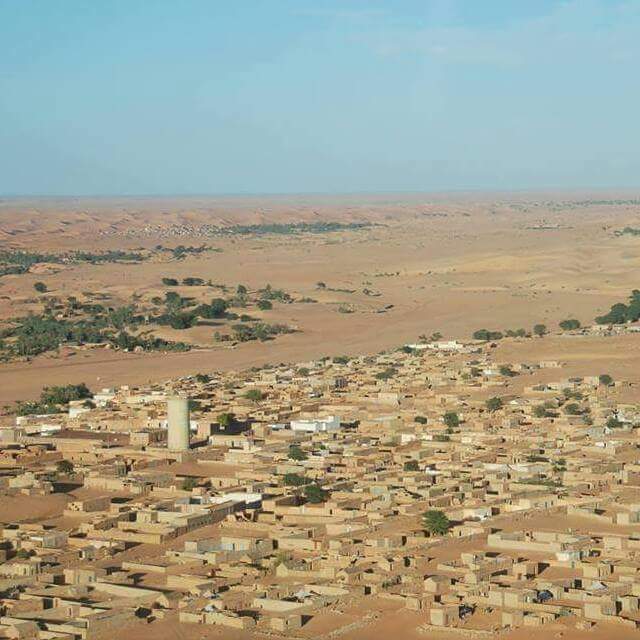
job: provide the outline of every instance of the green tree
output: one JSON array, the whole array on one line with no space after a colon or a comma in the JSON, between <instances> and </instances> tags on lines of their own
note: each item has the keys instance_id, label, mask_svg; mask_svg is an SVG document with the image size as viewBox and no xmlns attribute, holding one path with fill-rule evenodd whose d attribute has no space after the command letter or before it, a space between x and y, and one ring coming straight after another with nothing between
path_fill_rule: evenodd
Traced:
<instances>
[{"instance_id":1,"label":"green tree","mask_svg":"<svg viewBox=\"0 0 640 640\"><path fill-rule=\"evenodd\" d=\"M493 397L488 399L485 403L486 408L491 412L494 412L502 408L504 404L501 398L497 397Z\"/></svg>"},{"instance_id":2,"label":"green tree","mask_svg":"<svg viewBox=\"0 0 640 640\"><path fill-rule=\"evenodd\" d=\"M561 329L566 331L580 329L581 325L580 321L576 319L567 319L560 322L559 325Z\"/></svg>"},{"instance_id":3,"label":"green tree","mask_svg":"<svg viewBox=\"0 0 640 640\"><path fill-rule=\"evenodd\" d=\"M288 473L283 476L283 483L287 486L303 486L310 483L310 480L304 476L294 473Z\"/></svg>"},{"instance_id":4,"label":"green tree","mask_svg":"<svg viewBox=\"0 0 640 640\"><path fill-rule=\"evenodd\" d=\"M74 468L73 463L68 460L64 459L56 462L56 468L59 473L67 475L73 472Z\"/></svg>"},{"instance_id":5,"label":"green tree","mask_svg":"<svg viewBox=\"0 0 640 640\"><path fill-rule=\"evenodd\" d=\"M288 454L289 459L296 461L303 461L308 458L307 454L301 449L299 445L294 444L290 446Z\"/></svg>"},{"instance_id":6,"label":"green tree","mask_svg":"<svg viewBox=\"0 0 640 640\"><path fill-rule=\"evenodd\" d=\"M503 334L499 331L492 331L485 329L479 329L473 333L473 337L475 340L492 341L499 340L503 338Z\"/></svg>"},{"instance_id":7,"label":"green tree","mask_svg":"<svg viewBox=\"0 0 640 640\"><path fill-rule=\"evenodd\" d=\"M538 324L534 325L533 330L534 334L540 337L544 336L547 332L547 328L546 325L542 324Z\"/></svg>"},{"instance_id":8,"label":"green tree","mask_svg":"<svg viewBox=\"0 0 640 640\"><path fill-rule=\"evenodd\" d=\"M304 494L307 500L311 503L321 503L326 501L328 497L328 492L322 489L318 484L314 483L315 484L309 484L304 487Z\"/></svg>"},{"instance_id":9,"label":"green tree","mask_svg":"<svg viewBox=\"0 0 640 640\"><path fill-rule=\"evenodd\" d=\"M608 374L601 374L599 377L599 384L602 386L612 386L614 383L613 377Z\"/></svg>"},{"instance_id":10,"label":"green tree","mask_svg":"<svg viewBox=\"0 0 640 640\"><path fill-rule=\"evenodd\" d=\"M272 302L268 300L264 299L260 299L256 304L259 309L264 311L265 310L271 310L273 307Z\"/></svg>"},{"instance_id":11,"label":"green tree","mask_svg":"<svg viewBox=\"0 0 640 640\"><path fill-rule=\"evenodd\" d=\"M423 516L423 525L428 532L433 535L445 535L451 527L451 523L445 514L445 513L439 510L427 510Z\"/></svg>"},{"instance_id":12,"label":"green tree","mask_svg":"<svg viewBox=\"0 0 640 640\"><path fill-rule=\"evenodd\" d=\"M217 415L217 420L220 426L225 429L232 425L236 416L230 412L225 412Z\"/></svg>"},{"instance_id":13,"label":"green tree","mask_svg":"<svg viewBox=\"0 0 640 640\"><path fill-rule=\"evenodd\" d=\"M535 417L540 418L550 417L550 414L546 407L542 404L538 405L536 405L533 409L533 413Z\"/></svg>"},{"instance_id":14,"label":"green tree","mask_svg":"<svg viewBox=\"0 0 640 640\"><path fill-rule=\"evenodd\" d=\"M177 312L171 314L169 318L169 324L173 329L182 330L187 329L192 327L196 324L197 320L196 315L192 313L188 312L178 313Z\"/></svg>"},{"instance_id":15,"label":"green tree","mask_svg":"<svg viewBox=\"0 0 640 640\"><path fill-rule=\"evenodd\" d=\"M40 397L40 403L47 405L52 405L67 404L72 401L87 399L92 397L92 393L84 382L76 385L72 385L45 387L42 391Z\"/></svg>"},{"instance_id":16,"label":"green tree","mask_svg":"<svg viewBox=\"0 0 640 640\"><path fill-rule=\"evenodd\" d=\"M458 427L460 423L460 419L457 413L452 411L449 411L444 414L443 419L444 424L450 429L453 429Z\"/></svg>"},{"instance_id":17,"label":"green tree","mask_svg":"<svg viewBox=\"0 0 640 640\"><path fill-rule=\"evenodd\" d=\"M579 415L583 412L582 411L579 404L575 403L567 403L563 408L564 414L576 416Z\"/></svg>"},{"instance_id":18,"label":"green tree","mask_svg":"<svg viewBox=\"0 0 640 640\"><path fill-rule=\"evenodd\" d=\"M385 381L390 379L394 377L397 373L397 369L393 367L387 367L382 371L375 374L374 377L377 379Z\"/></svg>"},{"instance_id":19,"label":"green tree","mask_svg":"<svg viewBox=\"0 0 640 640\"><path fill-rule=\"evenodd\" d=\"M245 398L253 402L259 402L264 399L264 395L261 390L253 388L246 391L244 395Z\"/></svg>"},{"instance_id":20,"label":"green tree","mask_svg":"<svg viewBox=\"0 0 640 640\"><path fill-rule=\"evenodd\" d=\"M39 293L43 293L47 292L48 289L46 284L42 282L37 282L33 285L35 290Z\"/></svg>"},{"instance_id":21,"label":"green tree","mask_svg":"<svg viewBox=\"0 0 640 640\"><path fill-rule=\"evenodd\" d=\"M186 286L200 286L204 285L204 281L202 278L194 277L187 277L183 279L182 284Z\"/></svg>"},{"instance_id":22,"label":"green tree","mask_svg":"<svg viewBox=\"0 0 640 640\"><path fill-rule=\"evenodd\" d=\"M517 375L511 368L509 365L501 365L499 368L499 373L504 376L507 377L513 377Z\"/></svg>"},{"instance_id":23,"label":"green tree","mask_svg":"<svg viewBox=\"0 0 640 640\"><path fill-rule=\"evenodd\" d=\"M606 422L606 426L611 429L615 429L620 428L624 425L623 424L618 418L614 416L610 416Z\"/></svg>"}]
</instances>

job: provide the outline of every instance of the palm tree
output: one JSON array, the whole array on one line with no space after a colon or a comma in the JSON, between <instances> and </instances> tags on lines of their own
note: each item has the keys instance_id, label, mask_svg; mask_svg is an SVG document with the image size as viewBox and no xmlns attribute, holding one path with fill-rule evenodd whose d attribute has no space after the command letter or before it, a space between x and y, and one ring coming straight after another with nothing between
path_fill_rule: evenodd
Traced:
<instances>
[{"instance_id":1,"label":"palm tree","mask_svg":"<svg viewBox=\"0 0 640 640\"><path fill-rule=\"evenodd\" d=\"M451 522L443 512L438 510L427 510L423 516L423 524L425 528L429 533L437 535L443 535L447 533L451 526Z\"/></svg>"}]
</instances>

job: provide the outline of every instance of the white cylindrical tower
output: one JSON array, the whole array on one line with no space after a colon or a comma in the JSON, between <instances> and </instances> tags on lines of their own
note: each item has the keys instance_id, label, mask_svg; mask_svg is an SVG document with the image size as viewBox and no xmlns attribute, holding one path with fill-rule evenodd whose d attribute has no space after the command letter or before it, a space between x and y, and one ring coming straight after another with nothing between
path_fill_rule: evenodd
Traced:
<instances>
[{"instance_id":1,"label":"white cylindrical tower","mask_svg":"<svg viewBox=\"0 0 640 640\"><path fill-rule=\"evenodd\" d=\"M175 397L169 397L167 401L168 431L168 448L171 450L188 450L190 437L190 418L189 401L187 398Z\"/></svg>"}]
</instances>

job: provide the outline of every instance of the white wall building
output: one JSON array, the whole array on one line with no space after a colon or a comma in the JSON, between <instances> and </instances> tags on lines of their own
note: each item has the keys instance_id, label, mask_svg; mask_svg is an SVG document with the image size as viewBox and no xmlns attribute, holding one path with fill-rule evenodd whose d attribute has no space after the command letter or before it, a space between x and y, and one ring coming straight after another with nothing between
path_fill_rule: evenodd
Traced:
<instances>
[{"instance_id":1,"label":"white wall building","mask_svg":"<svg viewBox=\"0 0 640 640\"><path fill-rule=\"evenodd\" d=\"M339 416L328 416L328 417L309 420L296 420L291 422L291 431L314 433L339 430L341 424L341 420Z\"/></svg>"}]
</instances>

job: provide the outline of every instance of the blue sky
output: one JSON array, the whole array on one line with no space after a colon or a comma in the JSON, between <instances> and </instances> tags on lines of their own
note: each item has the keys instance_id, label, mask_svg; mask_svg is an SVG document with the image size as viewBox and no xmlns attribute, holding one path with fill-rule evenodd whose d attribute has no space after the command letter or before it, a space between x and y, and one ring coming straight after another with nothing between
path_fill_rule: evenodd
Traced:
<instances>
[{"instance_id":1,"label":"blue sky","mask_svg":"<svg viewBox=\"0 0 640 640\"><path fill-rule=\"evenodd\" d=\"M240 0L0 0L0 194L170 194L401 191L640 187L640 0Z\"/></svg>"}]
</instances>

